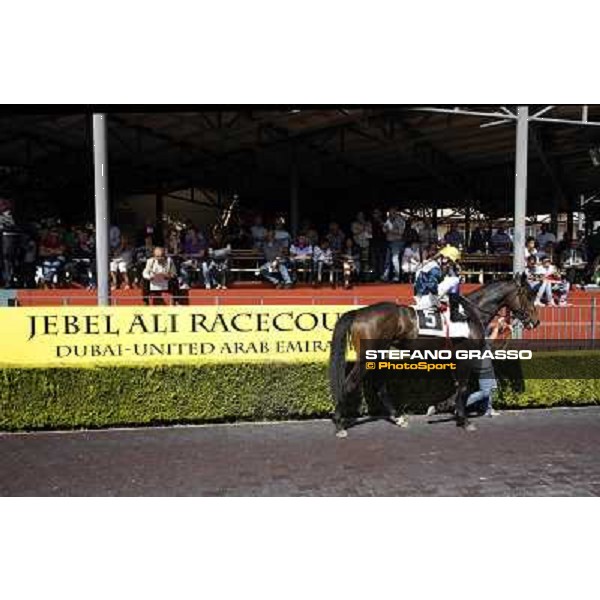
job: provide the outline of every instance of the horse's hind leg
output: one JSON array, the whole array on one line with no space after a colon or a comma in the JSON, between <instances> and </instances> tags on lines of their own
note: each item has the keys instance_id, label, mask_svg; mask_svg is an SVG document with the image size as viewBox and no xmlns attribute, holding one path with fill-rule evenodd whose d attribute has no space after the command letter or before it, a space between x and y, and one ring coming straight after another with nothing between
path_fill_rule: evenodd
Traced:
<instances>
[{"instance_id":1,"label":"horse's hind leg","mask_svg":"<svg viewBox=\"0 0 600 600\"><path fill-rule=\"evenodd\" d=\"M356 389L360 382L360 368L358 364L355 364L346 377L344 385L344 390L342 399L336 403L333 419L337 437L344 438L348 436L347 429L349 424L349 420L347 416L348 405L350 396Z\"/></svg>"},{"instance_id":2,"label":"horse's hind leg","mask_svg":"<svg viewBox=\"0 0 600 600\"><path fill-rule=\"evenodd\" d=\"M456 422L457 426L462 427L467 431L475 431L476 427L470 423L467 417L466 406L466 398L467 384L462 382L458 386L456 392Z\"/></svg>"},{"instance_id":3,"label":"horse's hind leg","mask_svg":"<svg viewBox=\"0 0 600 600\"><path fill-rule=\"evenodd\" d=\"M351 400L356 397L357 392L359 392L360 385L364 377L365 367L358 362L356 362L346 377L344 385L344 389L343 400L337 403L336 406L333 419L335 424L337 437L347 437L347 429L354 420L350 418L347 414L351 407Z\"/></svg>"}]
</instances>

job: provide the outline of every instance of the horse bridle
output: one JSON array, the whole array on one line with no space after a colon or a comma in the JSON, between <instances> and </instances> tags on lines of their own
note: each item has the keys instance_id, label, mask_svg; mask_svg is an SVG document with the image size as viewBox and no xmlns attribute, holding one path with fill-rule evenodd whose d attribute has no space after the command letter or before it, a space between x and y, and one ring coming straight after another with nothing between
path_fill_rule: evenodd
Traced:
<instances>
[{"instance_id":1,"label":"horse bridle","mask_svg":"<svg viewBox=\"0 0 600 600\"><path fill-rule=\"evenodd\" d=\"M532 322L532 319L527 312L523 309L519 308L520 309L513 309L515 310L510 309L514 314L519 321L525 326L528 322Z\"/></svg>"},{"instance_id":2,"label":"horse bridle","mask_svg":"<svg viewBox=\"0 0 600 600\"><path fill-rule=\"evenodd\" d=\"M513 309L507 305L505 306L508 312L513 315L525 326L528 322L532 322L532 319L526 310L522 308L517 308ZM486 321L489 322L495 317L497 313L491 311L486 309L478 308L479 312L486 317ZM518 292L515 293L518 294Z\"/></svg>"}]
</instances>

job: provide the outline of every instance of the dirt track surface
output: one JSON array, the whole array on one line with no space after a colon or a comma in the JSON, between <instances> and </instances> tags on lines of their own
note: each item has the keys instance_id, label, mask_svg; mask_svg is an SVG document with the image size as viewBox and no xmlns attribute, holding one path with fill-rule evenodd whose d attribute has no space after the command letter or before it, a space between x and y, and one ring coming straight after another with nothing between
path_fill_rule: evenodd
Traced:
<instances>
[{"instance_id":1,"label":"dirt track surface","mask_svg":"<svg viewBox=\"0 0 600 600\"><path fill-rule=\"evenodd\" d=\"M347 440L336 439L330 421L317 421L294 423L256 424L0 435L0 495L37 496L95 496L110 495L141 496L201 495L266 496L315 495L386 495L488 495L581 496L600 495L600 407L510 412L492 419L483 417L475 421L479 429L471 434L457 429L452 422L429 423L423 418L414 418L406 430L382 421L368 422L351 429Z\"/></svg>"}]
</instances>

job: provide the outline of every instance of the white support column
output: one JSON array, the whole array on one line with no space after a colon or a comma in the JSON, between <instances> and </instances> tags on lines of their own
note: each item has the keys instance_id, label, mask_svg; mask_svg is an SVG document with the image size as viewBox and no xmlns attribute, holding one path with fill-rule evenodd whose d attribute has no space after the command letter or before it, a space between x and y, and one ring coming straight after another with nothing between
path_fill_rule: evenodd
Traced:
<instances>
[{"instance_id":1,"label":"white support column","mask_svg":"<svg viewBox=\"0 0 600 600\"><path fill-rule=\"evenodd\" d=\"M105 114L93 114L93 145L94 167L95 202L96 248L97 284L98 306L107 306L109 302L109 203L108 180L107 133L107 119Z\"/></svg>"},{"instance_id":2,"label":"white support column","mask_svg":"<svg viewBox=\"0 0 600 600\"><path fill-rule=\"evenodd\" d=\"M516 169L515 192L514 221L513 252L513 273L518 274L524 272L525 268L525 258L524 254L527 198L528 139L528 106L518 106L518 113L516 135Z\"/></svg>"}]
</instances>

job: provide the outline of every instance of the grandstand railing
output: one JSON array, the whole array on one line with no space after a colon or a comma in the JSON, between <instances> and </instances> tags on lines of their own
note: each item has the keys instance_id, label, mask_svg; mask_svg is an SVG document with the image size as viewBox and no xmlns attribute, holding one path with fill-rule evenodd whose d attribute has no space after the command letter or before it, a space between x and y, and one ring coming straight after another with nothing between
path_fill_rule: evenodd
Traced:
<instances>
[{"instance_id":1,"label":"grandstand railing","mask_svg":"<svg viewBox=\"0 0 600 600\"><path fill-rule=\"evenodd\" d=\"M600 306L596 298L592 298L589 303L579 304L563 307L544 307L539 310L541 325L533 330L522 330L522 338L533 340L600 340L600 316L599 312Z\"/></svg>"}]
</instances>

